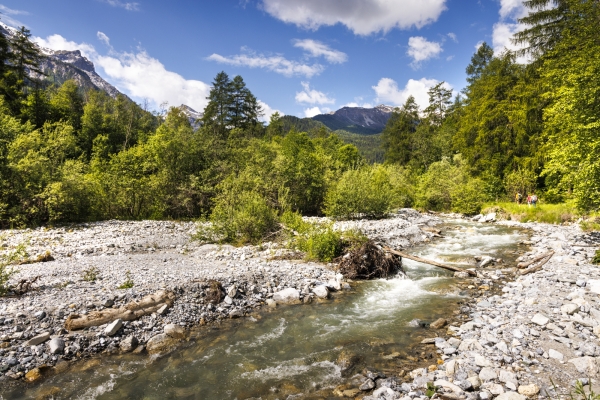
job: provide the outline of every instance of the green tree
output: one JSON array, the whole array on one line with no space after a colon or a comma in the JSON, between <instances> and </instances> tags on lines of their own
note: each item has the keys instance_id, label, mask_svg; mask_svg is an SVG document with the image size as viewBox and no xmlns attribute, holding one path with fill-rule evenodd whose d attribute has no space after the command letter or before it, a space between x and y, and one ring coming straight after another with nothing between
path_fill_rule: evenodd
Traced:
<instances>
[{"instance_id":1,"label":"green tree","mask_svg":"<svg viewBox=\"0 0 600 400\"><path fill-rule=\"evenodd\" d=\"M393 112L382 133L382 142L385 153L385 162L398 163L405 165L410 161L413 148L413 136L419 123L419 109L413 96L409 96L403 106Z\"/></svg>"}]
</instances>

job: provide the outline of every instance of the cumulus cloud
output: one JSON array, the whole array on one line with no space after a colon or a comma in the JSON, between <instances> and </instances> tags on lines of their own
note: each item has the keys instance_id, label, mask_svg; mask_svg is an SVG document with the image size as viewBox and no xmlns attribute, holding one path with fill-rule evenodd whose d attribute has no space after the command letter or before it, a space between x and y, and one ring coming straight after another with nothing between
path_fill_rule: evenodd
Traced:
<instances>
[{"instance_id":1,"label":"cumulus cloud","mask_svg":"<svg viewBox=\"0 0 600 400\"><path fill-rule=\"evenodd\" d=\"M34 37L34 41L41 46L54 50L79 50L97 66L104 77L121 91L139 101L147 98L153 107L157 108L161 103L166 102L173 105L185 104L196 110L203 110L207 103L206 98L210 90L209 84L196 80L189 80L174 72L168 71L160 61L152 57L143 49L138 49L134 52L116 52L112 50L106 55L100 55L92 45L84 43L79 44L68 40L59 35L52 35L45 39ZM109 37L98 35L103 42L109 42Z\"/></svg>"},{"instance_id":2,"label":"cumulus cloud","mask_svg":"<svg viewBox=\"0 0 600 400\"><path fill-rule=\"evenodd\" d=\"M324 93L310 88L309 82L301 82L304 90L300 92L297 92L295 97L296 101L300 103L315 104L334 104L336 100L330 98Z\"/></svg>"},{"instance_id":3,"label":"cumulus cloud","mask_svg":"<svg viewBox=\"0 0 600 400\"><path fill-rule=\"evenodd\" d=\"M523 0L500 0L499 21L493 25L492 40L492 44L495 54L499 54L506 50L514 51L522 49L523 45L515 45L512 41L514 34L521 31L527 27L523 24L519 23L518 19L528 15L528 10L523 4ZM529 57L519 57L516 62L526 63L530 61Z\"/></svg>"},{"instance_id":4,"label":"cumulus cloud","mask_svg":"<svg viewBox=\"0 0 600 400\"><path fill-rule=\"evenodd\" d=\"M124 8L125 10L132 11L138 11L139 9L139 3L133 2L123 2L119 0L101 0L101 1L114 7Z\"/></svg>"},{"instance_id":5,"label":"cumulus cloud","mask_svg":"<svg viewBox=\"0 0 600 400\"><path fill-rule=\"evenodd\" d=\"M260 54L249 53L230 56L224 56L214 53L206 59L224 64L254 68L261 68L281 74L288 77L295 76L303 76L309 78L319 74L324 70L323 66L317 63L311 65L289 60L284 57L279 55L271 56L267 56Z\"/></svg>"},{"instance_id":6,"label":"cumulus cloud","mask_svg":"<svg viewBox=\"0 0 600 400\"><path fill-rule=\"evenodd\" d=\"M6 25L13 27L18 27L25 25L13 16L20 15L30 15L27 11L12 9L1 4L0 5L0 13L2 14L1 19Z\"/></svg>"},{"instance_id":7,"label":"cumulus cloud","mask_svg":"<svg viewBox=\"0 0 600 400\"><path fill-rule=\"evenodd\" d=\"M408 43L409 47L407 53L414 61L410 64L414 67L418 67L421 62L431 58L435 57L443 51L441 44L436 42L431 42L423 37L417 36L419 37L410 37Z\"/></svg>"},{"instance_id":8,"label":"cumulus cloud","mask_svg":"<svg viewBox=\"0 0 600 400\"><path fill-rule=\"evenodd\" d=\"M320 108L316 106L314 107L305 109L304 112L306 118L311 118L315 116L323 113L320 109Z\"/></svg>"},{"instance_id":9,"label":"cumulus cloud","mask_svg":"<svg viewBox=\"0 0 600 400\"><path fill-rule=\"evenodd\" d=\"M263 114L260 119L261 121L266 122L270 121L271 116L276 112L278 112L281 116L285 115L284 113L276 109L271 108L269 105L262 101L258 100L258 102L261 107L263 111Z\"/></svg>"},{"instance_id":10,"label":"cumulus cloud","mask_svg":"<svg viewBox=\"0 0 600 400\"><path fill-rule=\"evenodd\" d=\"M367 35L379 32L385 33L395 28L406 29L413 27L420 28L437 20L440 15L446 8L446 0L262 0L262 8L270 15L284 22L294 24L301 27L315 30L322 26L331 26L339 23L344 25L358 35Z\"/></svg>"},{"instance_id":11,"label":"cumulus cloud","mask_svg":"<svg viewBox=\"0 0 600 400\"><path fill-rule=\"evenodd\" d=\"M330 63L342 63L346 62L348 58L346 54L340 51L332 49L327 45L318 41L310 39L306 39L302 40L296 40L293 46L301 48L308 52L311 56L316 57L322 56Z\"/></svg>"},{"instance_id":12,"label":"cumulus cloud","mask_svg":"<svg viewBox=\"0 0 600 400\"><path fill-rule=\"evenodd\" d=\"M458 43L457 35L454 33L451 32L446 35L453 41L453 42Z\"/></svg>"},{"instance_id":13,"label":"cumulus cloud","mask_svg":"<svg viewBox=\"0 0 600 400\"><path fill-rule=\"evenodd\" d=\"M378 103L391 104L389 105L400 106L404 104L411 94L421 109L427 108L429 100L428 90L432 87L439 83L439 81L432 79L422 78L419 80L409 79L404 88L400 89L395 81L389 78L381 78L377 85L372 87L376 94ZM450 85L446 84L449 89L451 89Z\"/></svg>"}]
</instances>

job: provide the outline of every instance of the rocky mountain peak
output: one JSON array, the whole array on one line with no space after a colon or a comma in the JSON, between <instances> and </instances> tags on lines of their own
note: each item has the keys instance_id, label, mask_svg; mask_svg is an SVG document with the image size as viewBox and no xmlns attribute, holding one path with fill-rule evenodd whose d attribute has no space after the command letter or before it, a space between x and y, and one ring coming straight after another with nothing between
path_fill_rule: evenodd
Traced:
<instances>
[{"instance_id":1,"label":"rocky mountain peak","mask_svg":"<svg viewBox=\"0 0 600 400\"><path fill-rule=\"evenodd\" d=\"M373 108L357 107L344 107L334 112L327 114L320 114L311 119L320 121L332 130L344 130L355 133L364 134L376 134L381 132L385 127L390 117L394 107L381 104Z\"/></svg>"}]
</instances>

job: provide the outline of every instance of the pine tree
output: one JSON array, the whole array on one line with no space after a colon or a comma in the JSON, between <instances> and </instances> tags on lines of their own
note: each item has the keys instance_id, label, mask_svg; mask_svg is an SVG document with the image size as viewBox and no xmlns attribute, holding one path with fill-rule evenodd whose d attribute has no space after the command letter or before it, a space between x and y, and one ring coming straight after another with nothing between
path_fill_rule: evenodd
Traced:
<instances>
[{"instance_id":1,"label":"pine tree","mask_svg":"<svg viewBox=\"0 0 600 400\"><path fill-rule=\"evenodd\" d=\"M406 164L410 161L413 148L413 136L419 123L419 109L413 96L409 96L402 107L394 111L382 133L382 138L386 162Z\"/></svg>"},{"instance_id":2,"label":"pine tree","mask_svg":"<svg viewBox=\"0 0 600 400\"><path fill-rule=\"evenodd\" d=\"M474 83L481 75L482 72L492 59L494 54L493 49L484 41L479 47L476 52L471 58L471 62L466 69L467 77L466 81L470 84Z\"/></svg>"},{"instance_id":3,"label":"pine tree","mask_svg":"<svg viewBox=\"0 0 600 400\"><path fill-rule=\"evenodd\" d=\"M39 65L43 58L43 57L37 45L30 40L31 34L29 30L22 26L13 37L9 41L11 49L10 58L11 63L16 75L19 87L22 89L29 83L33 81L30 75L33 73L43 75L43 71L39 70Z\"/></svg>"}]
</instances>

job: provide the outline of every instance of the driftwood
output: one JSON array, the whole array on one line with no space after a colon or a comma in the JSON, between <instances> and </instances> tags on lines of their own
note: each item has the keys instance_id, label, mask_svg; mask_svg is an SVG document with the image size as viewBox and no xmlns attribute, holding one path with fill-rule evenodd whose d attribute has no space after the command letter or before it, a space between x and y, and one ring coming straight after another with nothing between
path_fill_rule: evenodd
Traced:
<instances>
[{"instance_id":1,"label":"driftwood","mask_svg":"<svg viewBox=\"0 0 600 400\"><path fill-rule=\"evenodd\" d=\"M387 252L370 239L359 248L352 251L346 256L342 257L337 270L345 277L351 279L366 279L387 278L400 273L405 274L402 265L402 259Z\"/></svg>"},{"instance_id":2,"label":"driftwood","mask_svg":"<svg viewBox=\"0 0 600 400\"><path fill-rule=\"evenodd\" d=\"M536 257L529 261L519 262L521 263L517 264L517 268L522 269L526 268L535 263L546 258L547 257L552 255L555 253L552 251L548 253L546 253Z\"/></svg>"},{"instance_id":3,"label":"driftwood","mask_svg":"<svg viewBox=\"0 0 600 400\"><path fill-rule=\"evenodd\" d=\"M116 309L107 309L100 311L93 311L86 315L70 314L65 323L65 328L70 331L82 329L88 327L102 325L113 321L119 319L126 321L131 321L145 315L148 315L159 310L164 305L172 306L175 299L175 293L168 291L161 290L155 293L144 297L139 301L135 301Z\"/></svg>"},{"instance_id":4,"label":"driftwood","mask_svg":"<svg viewBox=\"0 0 600 400\"><path fill-rule=\"evenodd\" d=\"M19 282L13 290L14 293L19 296L24 294L30 291L32 286L40 277L41 276L37 276L31 280L23 279L19 281Z\"/></svg>"},{"instance_id":5,"label":"driftwood","mask_svg":"<svg viewBox=\"0 0 600 400\"><path fill-rule=\"evenodd\" d=\"M415 261L431 265L448 270L456 272L465 272L472 276L477 276L477 273L473 271L452 266L447 265L434 261L425 259L392 249L388 247L385 247L384 250L396 255Z\"/></svg>"},{"instance_id":6,"label":"driftwood","mask_svg":"<svg viewBox=\"0 0 600 400\"><path fill-rule=\"evenodd\" d=\"M519 275L524 275L535 272L540 271L542 268L550 259L554 254L554 252L549 252L551 253L546 254L546 257L540 261L538 265L519 271Z\"/></svg>"}]
</instances>

